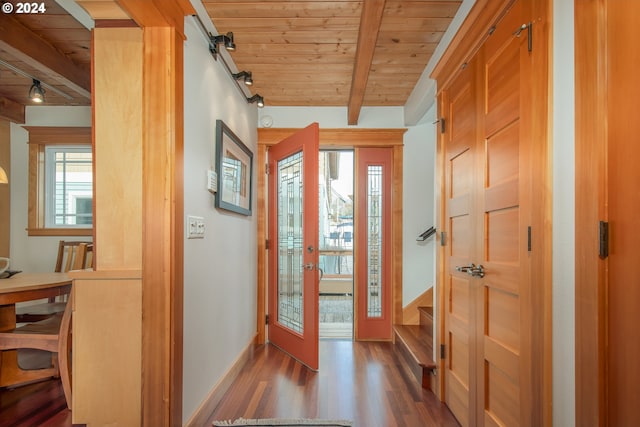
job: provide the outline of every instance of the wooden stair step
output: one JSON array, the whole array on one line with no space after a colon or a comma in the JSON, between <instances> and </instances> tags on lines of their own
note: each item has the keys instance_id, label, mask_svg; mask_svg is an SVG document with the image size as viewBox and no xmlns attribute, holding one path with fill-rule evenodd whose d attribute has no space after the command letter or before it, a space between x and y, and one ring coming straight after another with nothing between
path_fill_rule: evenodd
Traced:
<instances>
[{"instance_id":1,"label":"wooden stair step","mask_svg":"<svg viewBox=\"0 0 640 427\"><path fill-rule=\"evenodd\" d=\"M432 341L425 329L418 325L394 325L395 346L406 361L407 365L418 381L425 388L430 389L430 374L436 368L436 364L432 357Z\"/></svg>"}]
</instances>

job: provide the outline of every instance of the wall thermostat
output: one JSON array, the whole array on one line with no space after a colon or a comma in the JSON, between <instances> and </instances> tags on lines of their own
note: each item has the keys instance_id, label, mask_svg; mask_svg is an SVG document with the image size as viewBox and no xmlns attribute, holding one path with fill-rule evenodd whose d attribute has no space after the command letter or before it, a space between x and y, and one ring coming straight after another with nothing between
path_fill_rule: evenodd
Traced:
<instances>
[{"instance_id":1,"label":"wall thermostat","mask_svg":"<svg viewBox=\"0 0 640 427\"><path fill-rule=\"evenodd\" d=\"M212 193L216 193L217 191L217 173L213 170L208 170L207 173L207 187L208 191Z\"/></svg>"}]
</instances>

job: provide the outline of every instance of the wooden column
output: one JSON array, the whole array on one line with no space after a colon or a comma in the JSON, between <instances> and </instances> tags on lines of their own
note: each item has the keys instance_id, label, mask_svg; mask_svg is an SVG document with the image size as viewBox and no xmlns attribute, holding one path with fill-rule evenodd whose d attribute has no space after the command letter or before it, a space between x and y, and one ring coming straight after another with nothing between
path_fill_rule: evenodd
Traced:
<instances>
[{"instance_id":1,"label":"wooden column","mask_svg":"<svg viewBox=\"0 0 640 427\"><path fill-rule=\"evenodd\" d=\"M182 380L183 282L183 169L183 55L182 40L172 27L146 27L144 33L144 93L153 94L144 98L143 106L145 127L143 137L143 219L144 223L143 244L143 349L143 426L181 425Z\"/></svg>"},{"instance_id":2,"label":"wooden column","mask_svg":"<svg viewBox=\"0 0 640 427\"><path fill-rule=\"evenodd\" d=\"M130 360L120 362L136 367L139 385L132 385L127 393L134 396L121 399L111 412L117 414L127 411L127 419L98 420L91 414L82 419L74 413L74 423L105 425L182 426L183 236L183 70L184 16L195 13L189 2L185 0L171 2L122 0L105 5L103 1L83 0L79 2L95 18L93 84L96 167L96 273L83 273L95 289L95 280L88 279L92 274L117 294L125 288L134 291L124 308L131 311L131 331L124 327L120 332L127 336L139 335L128 348ZM123 391L117 379L106 376L102 381ZM83 311L81 299L76 299L76 311ZM118 44L119 37L130 37L128 43ZM78 277L76 290L80 292L83 277ZM98 299L94 298L83 303L87 308ZM124 92L113 90L121 86L131 86ZM115 299L112 314L120 313Z\"/></svg>"},{"instance_id":3,"label":"wooden column","mask_svg":"<svg viewBox=\"0 0 640 427\"><path fill-rule=\"evenodd\" d=\"M142 238L143 222L142 209L143 187L142 149L143 123L142 109L143 47L143 30L136 27L124 28L94 28L93 33L92 66L95 195L94 237L96 271L78 274L74 283L73 423L92 425L140 425L142 400Z\"/></svg>"}]
</instances>

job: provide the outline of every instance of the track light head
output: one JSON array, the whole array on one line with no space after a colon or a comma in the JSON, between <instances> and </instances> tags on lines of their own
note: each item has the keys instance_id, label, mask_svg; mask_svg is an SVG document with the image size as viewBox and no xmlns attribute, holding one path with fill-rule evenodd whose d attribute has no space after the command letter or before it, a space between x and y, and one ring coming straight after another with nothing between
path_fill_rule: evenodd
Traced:
<instances>
[{"instance_id":1,"label":"track light head","mask_svg":"<svg viewBox=\"0 0 640 427\"><path fill-rule=\"evenodd\" d=\"M210 36L210 44L209 49L213 56L217 59L217 54L219 53L218 48L218 44L223 44L226 50L231 51L235 51L236 46L234 40L233 32L229 32L226 34L221 34L214 36Z\"/></svg>"},{"instance_id":2,"label":"track light head","mask_svg":"<svg viewBox=\"0 0 640 427\"><path fill-rule=\"evenodd\" d=\"M41 85L40 81L36 79L32 79L33 83L29 91L29 98L34 102L39 103L43 103L45 100L45 92Z\"/></svg>"},{"instance_id":3,"label":"track light head","mask_svg":"<svg viewBox=\"0 0 640 427\"><path fill-rule=\"evenodd\" d=\"M242 71L238 73L232 73L232 77L237 80L243 79L245 85L250 86L253 84L252 75L253 74L249 71Z\"/></svg>"},{"instance_id":4,"label":"track light head","mask_svg":"<svg viewBox=\"0 0 640 427\"><path fill-rule=\"evenodd\" d=\"M257 103L257 106L260 108L264 107L264 100L262 96L258 94L256 94L249 98L247 98L247 102L250 103Z\"/></svg>"}]
</instances>

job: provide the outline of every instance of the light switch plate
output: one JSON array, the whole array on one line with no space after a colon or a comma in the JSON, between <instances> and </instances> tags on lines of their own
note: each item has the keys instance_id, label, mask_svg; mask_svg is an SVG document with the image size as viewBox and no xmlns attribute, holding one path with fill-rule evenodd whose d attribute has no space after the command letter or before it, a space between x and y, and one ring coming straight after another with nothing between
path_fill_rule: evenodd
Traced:
<instances>
[{"instance_id":1,"label":"light switch plate","mask_svg":"<svg viewBox=\"0 0 640 427\"><path fill-rule=\"evenodd\" d=\"M188 215L186 223L186 229L187 239L200 239L204 238L205 231L204 218L196 216Z\"/></svg>"}]
</instances>

